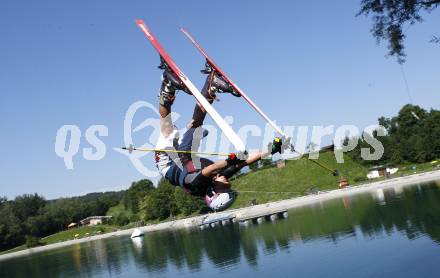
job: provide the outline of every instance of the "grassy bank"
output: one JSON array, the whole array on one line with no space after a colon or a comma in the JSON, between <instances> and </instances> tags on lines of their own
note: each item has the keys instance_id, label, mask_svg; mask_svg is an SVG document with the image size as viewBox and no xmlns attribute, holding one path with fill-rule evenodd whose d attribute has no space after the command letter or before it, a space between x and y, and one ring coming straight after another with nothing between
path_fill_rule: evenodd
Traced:
<instances>
[{"instance_id":1,"label":"grassy bank","mask_svg":"<svg viewBox=\"0 0 440 278\"><path fill-rule=\"evenodd\" d=\"M71 229L67 230L45 237L40 240L40 245L47 245L64 241L82 238L89 237L95 235L111 232L118 230L118 226L106 225L99 225L95 226L85 226ZM17 251L23 250L29 248L25 244L15 248L1 252L0 254L4 254Z\"/></svg>"},{"instance_id":2,"label":"grassy bank","mask_svg":"<svg viewBox=\"0 0 440 278\"><path fill-rule=\"evenodd\" d=\"M82 238L118 230L118 226L106 225L98 225L96 226L85 226L71 229L60 232L46 237L41 239L42 244L48 244L60 242L68 240Z\"/></svg>"},{"instance_id":3,"label":"grassy bank","mask_svg":"<svg viewBox=\"0 0 440 278\"><path fill-rule=\"evenodd\" d=\"M337 189L339 185L339 180L342 176L348 178L350 185L373 182L384 178L369 180L366 177L369 168L353 160L347 155L344 156L344 163L338 164L332 151L319 154L319 162L327 166L331 169L338 169L340 173L340 177L335 177L330 173L305 158L298 160L294 160L286 161L286 166L282 168L271 167L252 171L236 179L232 183L233 189L237 191L237 199L231 208L237 208L249 206L254 199L259 204L291 198L309 194L311 189L313 191L318 190L323 191ZM393 177L404 176L422 172L429 171L434 169L430 162L418 164L407 164L395 166L400 169Z\"/></svg>"},{"instance_id":4,"label":"grassy bank","mask_svg":"<svg viewBox=\"0 0 440 278\"><path fill-rule=\"evenodd\" d=\"M344 157L345 163L341 164L337 163L333 152L320 153L318 161L332 169L338 169L340 173L340 177L335 177L329 172L304 158L303 159L286 161L286 166L282 168L271 167L250 172L238 178L232 182L232 186L237 192L237 199L231 208L237 208L247 206L255 199L257 203L263 203L290 198L307 194L310 189L329 190L338 188L338 183L341 176L348 178L351 184L365 179L368 169L346 156Z\"/></svg>"}]
</instances>

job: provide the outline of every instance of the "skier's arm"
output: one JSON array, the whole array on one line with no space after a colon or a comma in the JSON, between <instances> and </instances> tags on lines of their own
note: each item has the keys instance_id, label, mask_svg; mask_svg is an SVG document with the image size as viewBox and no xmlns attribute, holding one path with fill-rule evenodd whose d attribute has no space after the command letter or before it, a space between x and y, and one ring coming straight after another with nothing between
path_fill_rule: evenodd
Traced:
<instances>
[{"instance_id":1,"label":"skier's arm","mask_svg":"<svg viewBox=\"0 0 440 278\"><path fill-rule=\"evenodd\" d=\"M270 153L268 152L258 152L252 155L245 161L246 165L249 165L254 163L270 155Z\"/></svg>"},{"instance_id":2,"label":"skier's arm","mask_svg":"<svg viewBox=\"0 0 440 278\"><path fill-rule=\"evenodd\" d=\"M202 175L206 177L211 177L215 175L220 170L224 168L228 165L226 161L227 160L220 160L202 169Z\"/></svg>"},{"instance_id":3,"label":"skier's arm","mask_svg":"<svg viewBox=\"0 0 440 278\"><path fill-rule=\"evenodd\" d=\"M282 153L282 141L279 137L275 137L274 141L268 145L268 150L266 151L261 151L256 153L252 155L245 161L247 165L253 164L254 163L260 160L265 158L270 155L274 155L276 153Z\"/></svg>"},{"instance_id":4,"label":"skier's arm","mask_svg":"<svg viewBox=\"0 0 440 278\"><path fill-rule=\"evenodd\" d=\"M213 176L219 172L221 170L228 166L228 162L226 160L222 160L214 163L202 169L202 175L209 177ZM251 155L244 161L239 161L235 166L236 169L233 171L237 171L246 166L254 163L266 157L271 154L268 152L258 152L256 153Z\"/></svg>"},{"instance_id":5,"label":"skier's arm","mask_svg":"<svg viewBox=\"0 0 440 278\"><path fill-rule=\"evenodd\" d=\"M268 147L268 151L261 151L251 155L244 161L237 158L235 154L231 154L227 160L218 161L208 166L202 170L202 175L206 177L212 177L225 167L229 166L226 170L219 174L230 177L244 167L254 163L272 154L278 153L282 153L282 143L281 139L276 137L272 143Z\"/></svg>"}]
</instances>

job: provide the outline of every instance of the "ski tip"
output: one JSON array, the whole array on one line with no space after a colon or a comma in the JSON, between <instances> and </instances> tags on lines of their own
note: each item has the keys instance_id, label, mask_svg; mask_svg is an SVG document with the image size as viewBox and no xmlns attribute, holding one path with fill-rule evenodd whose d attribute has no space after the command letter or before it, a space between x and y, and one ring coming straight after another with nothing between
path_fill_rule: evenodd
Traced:
<instances>
[{"instance_id":1,"label":"ski tip","mask_svg":"<svg viewBox=\"0 0 440 278\"><path fill-rule=\"evenodd\" d=\"M181 27L180 30L185 33L186 33L186 29L183 27Z\"/></svg>"},{"instance_id":2,"label":"ski tip","mask_svg":"<svg viewBox=\"0 0 440 278\"><path fill-rule=\"evenodd\" d=\"M141 19L136 19L135 21L137 25L143 25L144 23L145 22Z\"/></svg>"}]
</instances>

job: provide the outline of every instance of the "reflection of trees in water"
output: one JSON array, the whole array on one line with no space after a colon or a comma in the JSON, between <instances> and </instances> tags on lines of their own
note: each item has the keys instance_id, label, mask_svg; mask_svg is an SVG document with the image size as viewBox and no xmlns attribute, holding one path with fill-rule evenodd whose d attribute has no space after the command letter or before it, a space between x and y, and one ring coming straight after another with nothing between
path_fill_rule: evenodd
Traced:
<instances>
[{"instance_id":1,"label":"reflection of trees in water","mask_svg":"<svg viewBox=\"0 0 440 278\"><path fill-rule=\"evenodd\" d=\"M60 276L65 270L62 264L66 262L55 253L57 252L51 252L51 258L49 261L46 256L43 257L39 254L31 255L27 257L23 257L18 259L9 260L0 262L0 277L40 277L44 278L48 276L48 269L55 276ZM73 261L69 268L74 271L74 266Z\"/></svg>"},{"instance_id":2,"label":"reflection of trees in water","mask_svg":"<svg viewBox=\"0 0 440 278\"><path fill-rule=\"evenodd\" d=\"M183 268L185 265L190 269L195 270L199 270L203 255L201 237L198 236L199 231L165 231L163 232L157 232L149 234L144 237L144 241L143 248L134 252L134 257L137 267L145 268L150 272L161 272L165 271L170 263L174 264L179 269Z\"/></svg>"},{"instance_id":3,"label":"reflection of trees in water","mask_svg":"<svg viewBox=\"0 0 440 278\"><path fill-rule=\"evenodd\" d=\"M239 263L242 253L248 264L254 267L258 267L259 249L267 254L289 249L294 242L310 242L316 240L330 240L336 243L340 240L350 237L356 237L356 231L361 231L364 236L370 237L381 236L384 232L389 234L397 230L405 233L409 239L416 237L421 233L428 235L434 240L440 243L440 217L438 213L440 201L440 189L429 185L421 188L414 187L405 189L401 195L396 195L392 189L384 191L384 200L383 205L379 205L371 195L361 195L342 200L337 200L298 209L291 211L288 219L243 227L233 225L200 231L198 230L172 231L148 234L145 238L145 243L141 253L135 256L138 267L144 267L153 272L165 271L168 264L173 264L178 268L185 266L196 271L200 269L204 256L218 268L230 267Z\"/></svg>"},{"instance_id":4,"label":"reflection of trees in water","mask_svg":"<svg viewBox=\"0 0 440 278\"><path fill-rule=\"evenodd\" d=\"M145 239L145 244L141 254L137 258L138 266L142 267L142 266L146 267L149 272L159 272L165 270L167 266L168 262L168 252L170 249L169 242L170 232L166 232L164 233L155 233L148 235Z\"/></svg>"},{"instance_id":5,"label":"reflection of trees in water","mask_svg":"<svg viewBox=\"0 0 440 278\"><path fill-rule=\"evenodd\" d=\"M243 251L243 254L247 261L249 265L253 267L257 267L258 263L257 261L258 257L258 252L257 241L255 240L256 236L256 229L241 229L239 230L240 236L239 234L240 239L241 247Z\"/></svg>"},{"instance_id":6,"label":"reflection of trees in water","mask_svg":"<svg viewBox=\"0 0 440 278\"><path fill-rule=\"evenodd\" d=\"M1 262L0 275L7 277L7 270L12 269L19 275L25 276L30 273L36 277L45 277L49 270L53 276L75 276L79 273L89 275L102 273L121 274L125 266L134 261L137 268L144 268L150 273L162 273L167 271L170 263L180 269L186 267L193 271L199 271L204 259L208 260L218 268L229 268L240 263L242 254L250 266L257 268L259 253L267 254L295 248L295 243L310 242L317 240L329 240L335 243L348 237L356 237L356 231L361 232L364 237L375 237L400 231L410 239L426 234L440 244L440 188L433 184L422 187L411 187L398 194L391 189L383 191L379 201L375 195L359 195L341 201L340 199L290 211L288 219L244 227L233 225L204 230L188 230L157 232L145 235L142 247L136 247L129 238L115 238L82 244L80 248L73 246L69 249L54 250L42 256L37 253L35 256Z\"/></svg>"},{"instance_id":7,"label":"reflection of trees in water","mask_svg":"<svg viewBox=\"0 0 440 278\"><path fill-rule=\"evenodd\" d=\"M404 232L409 239L416 237L421 233L426 234L439 243L440 233L438 228L440 224L440 217L438 213L440 201L440 192L438 188L433 185L428 185L423 187L411 187L403 191L401 195L396 195L393 189L385 190L383 205L378 205L372 196L368 195L361 195L352 197L351 209L344 209L344 202L334 201L326 203L323 208L317 207L300 208L290 213L291 219L296 224L289 225L292 230L300 234L304 241L313 240L320 238L330 238L336 242L343 237L351 236L355 236L355 228L360 229L364 236L372 237L385 233L390 234L396 230Z\"/></svg>"},{"instance_id":8,"label":"reflection of trees in water","mask_svg":"<svg viewBox=\"0 0 440 278\"><path fill-rule=\"evenodd\" d=\"M185 266L194 271L200 270L201 265L204 255L213 263L218 267L227 267L240 263L240 237L237 226L233 225L223 227L220 227L206 231L201 231L197 229L193 230L168 231L152 233L145 236L142 249L132 248L133 257L137 267L146 268L148 272L160 273L166 270L169 264L174 264L179 270Z\"/></svg>"},{"instance_id":9,"label":"reflection of trees in water","mask_svg":"<svg viewBox=\"0 0 440 278\"><path fill-rule=\"evenodd\" d=\"M184 231L178 243L182 245L184 252L183 254L186 261L187 266L191 269L195 271L199 270L201 266L202 256L203 258L202 250L203 242L199 231Z\"/></svg>"},{"instance_id":10,"label":"reflection of trees in water","mask_svg":"<svg viewBox=\"0 0 440 278\"><path fill-rule=\"evenodd\" d=\"M439 228L440 222L440 216L438 212L438 208L440 199L440 190L433 184L422 187L416 187L406 190L402 193L402 197L397 197L390 193L385 192L386 205L382 206L369 206L365 208L366 214L362 219L360 225L363 232L370 235L374 232L386 231L389 235L395 229L405 233L409 239L413 239L421 234L425 234L432 238L435 242L440 243L440 232Z\"/></svg>"},{"instance_id":11,"label":"reflection of trees in water","mask_svg":"<svg viewBox=\"0 0 440 278\"><path fill-rule=\"evenodd\" d=\"M116 274L121 274L123 265L127 264L129 259L128 255L129 251L126 242L116 239L100 240L77 244L64 248L56 249L49 251L19 258L0 262L0 277L78 277L79 275L88 276L96 275L101 273Z\"/></svg>"},{"instance_id":12,"label":"reflection of trees in water","mask_svg":"<svg viewBox=\"0 0 440 278\"><path fill-rule=\"evenodd\" d=\"M203 233L203 246L207 256L216 266L220 267L224 267L232 265L238 264L240 260L240 239L238 229L240 228L236 225L229 225L222 227L218 227L217 229L207 230L206 233Z\"/></svg>"},{"instance_id":13,"label":"reflection of trees in water","mask_svg":"<svg viewBox=\"0 0 440 278\"><path fill-rule=\"evenodd\" d=\"M181 238L178 234L179 233L170 233L168 245L169 250L168 251L168 257L171 262L179 269L183 269L182 268L185 262L185 250L183 244L180 244L179 242Z\"/></svg>"},{"instance_id":14,"label":"reflection of trees in water","mask_svg":"<svg viewBox=\"0 0 440 278\"><path fill-rule=\"evenodd\" d=\"M236 226L231 225L210 230L207 233L199 230L166 231L162 232L152 233L145 236L142 249L132 248L133 257L138 267L145 268L150 272L161 272L166 270L169 264L174 264L179 270L185 266L194 271L200 270L201 265L203 258L203 254L218 267L226 266L239 263L240 253L240 243L238 231Z\"/></svg>"},{"instance_id":15,"label":"reflection of trees in water","mask_svg":"<svg viewBox=\"0 0 440 278\"><path fill-rule=\"evenodd\" d=\"M437 187L429 185L424 187L414 187L406 189L401 196L397 196L392 189L384 191L384 205L378 205L372 195L361 195L347 199L321 203L314 206L301 208L292 211L288 219L274 222L265 222L259 225L253 225L244 228L237 225L231 225L202 231L198 230L172 231L148 234L145 238L145 243L141 253L135 256L138 266L146 268L150 271L165 271L168 264L173 264L179 269L185 266L195 271L199 270L204 256L218 268L224 268L239 264L242 253L248 264L256 267L260 246L265 254L274 253L287 249L296 241L306 242L321 239L330 240L336 243L342 239L356 236L356 229L361 231L364 236L371 237L385 233L389 234L396 230L402 231L411 239L423 232L438 242L440 238L438 209L440 202L440 191Z\"/></svg>"},{"instance_id":16,"label":"reflection of trees in water","mask_svg":"<svg viewBox=\"0 0 440 278\"><path fill-rule=\"evenodd\" d=\"M119 275L122 274L123 267L130 259L129 255L130 249L127 241L123 241L118 238L112 238L105 240L99 240L87 242L82 244L75 250L71 253L72 257L65 256L65 260L78 260L78 256L80 260L79 267L76 267L75 271L71 272L66 268L59 276L70 276L68 275L77 276L79 272L83 275L89 275L91 276L103 273ZM59 265L70 266L71 264L63 262Z\"/></svg>"}]
</instances>

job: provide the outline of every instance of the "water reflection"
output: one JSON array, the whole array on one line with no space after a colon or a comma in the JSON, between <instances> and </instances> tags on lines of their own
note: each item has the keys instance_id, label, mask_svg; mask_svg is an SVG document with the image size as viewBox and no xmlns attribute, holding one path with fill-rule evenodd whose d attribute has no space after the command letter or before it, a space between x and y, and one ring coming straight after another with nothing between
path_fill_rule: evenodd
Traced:
<instances>
[{"instance_id":1,"label":"water reflection","mask_svg":"<svg viewBox=\"0 0 440 278\"><path fill-rule=\"evenodd\" d=\"M131 240L136 250L142 250L144 243L144 238L142 237L134 237L136 238L132 238Z\"/></svg>"},{"instance_id":2,"label":"water reflection","mask_svg":"<svg viewBox=\"0 0 440 278\"><path fill-rule=\"evenodd\" d=\"M100 275L104 276L125 274L128 268L132 271L159 275L170 272L170 266L178 272L186 269L192 273L203 272L207 262L221 272L231 270L245 263L252 269L258 269L260 260L268 256L275 256L281 252L290 252L293 245L305 245L324 241L336 244L348 238L374 238L383 237L398 232L411 240L423 235L429 236L436 244L440 242L440 183L436 182L425 186L380 190L367 194L343 198L289 211L288 219L252 224L248 226L233 225L221 226L213 229L169 231L146 234L144 238L137 238L133 241L128 237L94 241L28 257L1 262L0 276L4 278L7 271L24 277L31 272L36 277L47 277L48 269L53 276Z\"/></svg>"}]
</instances>

